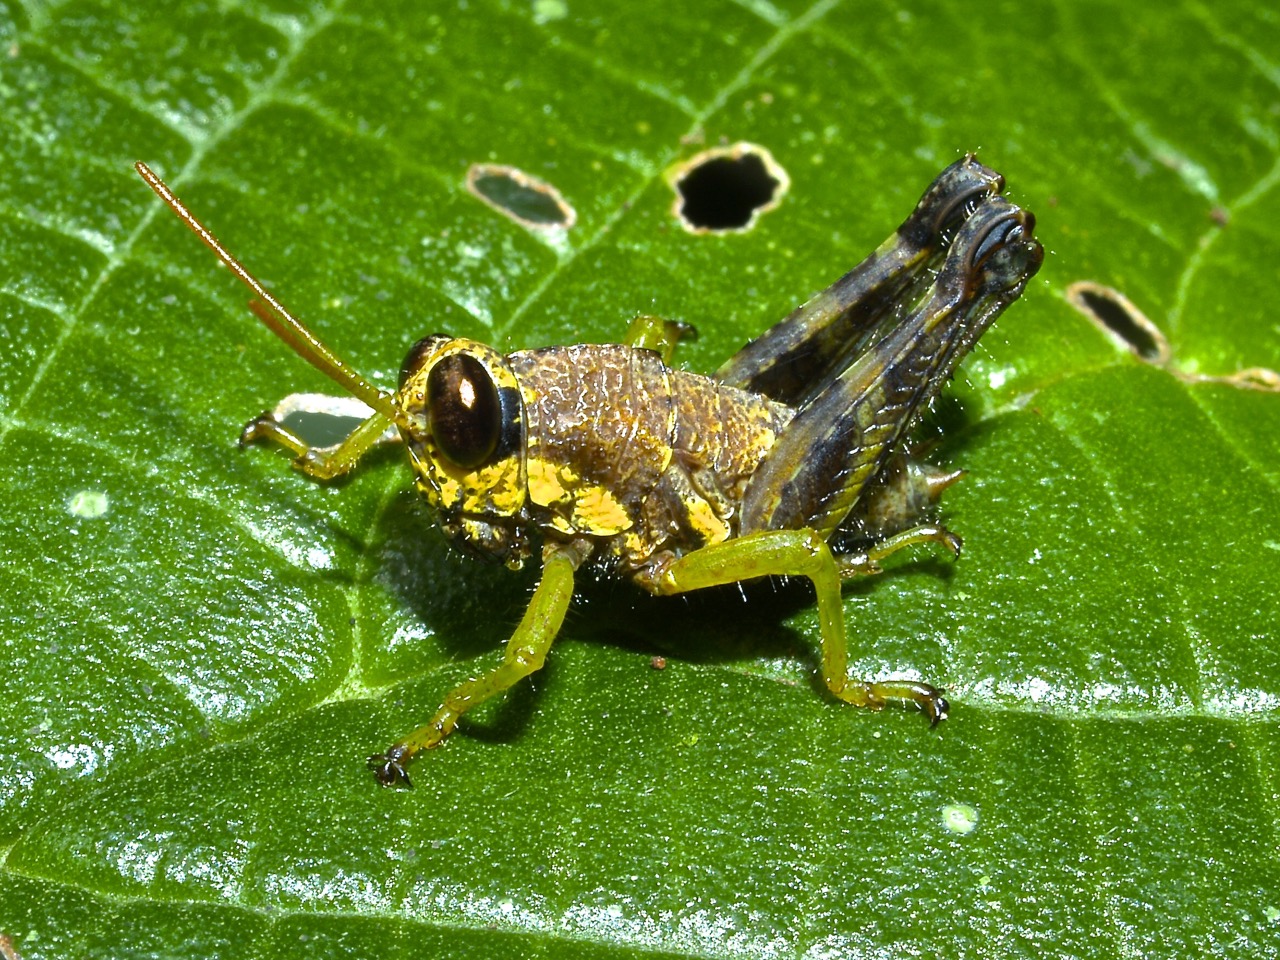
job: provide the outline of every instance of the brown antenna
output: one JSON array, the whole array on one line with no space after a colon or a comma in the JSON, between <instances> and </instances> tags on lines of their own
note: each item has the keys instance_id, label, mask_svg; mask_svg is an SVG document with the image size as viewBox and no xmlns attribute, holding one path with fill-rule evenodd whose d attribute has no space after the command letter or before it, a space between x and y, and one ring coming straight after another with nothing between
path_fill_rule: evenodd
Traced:
<instances>
[{"instance_id":1,"label":"brown antenna","mask_svg":"<svg viewBox=\"0 0 1280 960\"><path fill-rule=\"evenodd\" d=\"M145 163L140 161L135 164L136 171L160 198L215 254L254 294L257 299L249 305L261 321L300 356L342 386L345 390L394 423L401 420L392 394L372 385L315 336L274 298L189 210Z\"/></svg>"}]
</instances>

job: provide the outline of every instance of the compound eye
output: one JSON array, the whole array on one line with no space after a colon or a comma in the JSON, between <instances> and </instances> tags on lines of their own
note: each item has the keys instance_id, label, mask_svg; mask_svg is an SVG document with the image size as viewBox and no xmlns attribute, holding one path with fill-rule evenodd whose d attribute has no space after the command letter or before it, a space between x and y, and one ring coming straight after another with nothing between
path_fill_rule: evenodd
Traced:
<instances>
[{"instance_id":1,"label":"compound eye","mask_svg":"<svg viewBox=\"0 0 1280 960\"><path fill-rule=\"evenodd\" d=\"M423 362L442 342L447 341L447 337L441 334L433 334L419 340L412 346L403 363L400 371L398 384L400 389L403 389L409 377L421 366Z\"/></svg>"},{"instance_id":2,"label":"compound eye","mask_svg":"<svg viewBox=\"0 0 1280 960\"><path fill-rule=\"evenodd\" d=\"M443 358L433 366L427 378L427 406L430 432L436 446L443 455L459 467L471 469L482 465L497 447L501 431L501 410L497 388L481 362L467 354L452 354Z\"/></svg>"}]
</instances>

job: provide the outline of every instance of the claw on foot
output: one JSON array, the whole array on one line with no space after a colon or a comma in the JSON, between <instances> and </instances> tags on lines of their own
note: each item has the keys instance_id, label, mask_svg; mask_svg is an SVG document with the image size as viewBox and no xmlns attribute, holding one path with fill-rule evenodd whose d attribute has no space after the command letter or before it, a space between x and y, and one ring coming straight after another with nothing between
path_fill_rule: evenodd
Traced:
<instances>
[{"instance_id":1,"label":"claw on foot","mask_svg":"<svg viewBox=\"0 0 1280 960\"><path fill-rule=\"evenodd\" d=\"M906 681L893 681L887 684L876 684L880 689L876 691L880 696L900 700L907 704L915 703L929 720L931 728L936 726L948 717L950 706L948 701L939 689L925 683Z\"/></svg>"},{"instance_id":2,"label":"claw on foot","mask_svg":"<svg viewBox=\"0 0 1280 960\"><path fill-rule=\"evenodd\" d=\"M271 411L267 410L257 417L247 422L238 438L238 445L242 448L268 437L274 428L279 426Z\"/></svg>"},{"instance_id":3,"label":"claw on foot","mask_svg":"<svg viewBox=\"0 0 1280 960\"><path fill-rule=\"evenodd\" d=\"M374 772L376 778L381 786L412 788L412 783L405 768L407 751L402 745L395 745L383 753L371 755L367 762L368 769Z\"/></svg>"},{"instance_id":4,"label":"claw on foot","mask_svg":"<svg viewBox=\"0 0 1280 960\"><path fill-rule=\"evenodd\" d=\"M931 727L935 727L949 716L950 705L941 690L926 683L904 680L891 680L850 685L846 690L852 695L840 697L855 705L867 707L873 710L881 710L889 701L918 706L930 722Z\"/></svg>"},{"instance_id":5,"label":"claw on foot","mask_svg":"<svg viewBox=\"0 0 1280 960\"><path fill-rule=\"evenodd\" d=\"M942 721L948 719L950 706L948 701L939 690L933 689L932 694L927 700L921 702L921 709L929 719L931 728L936 726Z\"/></svg>"}]
</instances>

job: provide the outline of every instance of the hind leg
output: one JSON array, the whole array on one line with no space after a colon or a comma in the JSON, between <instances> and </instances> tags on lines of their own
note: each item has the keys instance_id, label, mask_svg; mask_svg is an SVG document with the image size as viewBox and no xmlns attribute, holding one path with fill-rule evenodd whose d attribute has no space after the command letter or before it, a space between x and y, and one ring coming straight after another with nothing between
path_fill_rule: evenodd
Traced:
<instances>
[{"instance_id":1,"label":"hind leg","mask_svg":"<svg viewBox=\"0 0 1280 960\"><path fill-rule=\"evenodd\" d=\"M723 382L793 405L803 402L814 388L848 363L848 358L861 352L882 323L894 323L894 307L914 298L909 288L920 282L928 282L928 268L941 254L947 242L982 200L1003 190L1003 178L968 155L942 172L924 193L910 217L879 248L856 267L731 357L715 375Z\"/></svg>"}]
</instances>

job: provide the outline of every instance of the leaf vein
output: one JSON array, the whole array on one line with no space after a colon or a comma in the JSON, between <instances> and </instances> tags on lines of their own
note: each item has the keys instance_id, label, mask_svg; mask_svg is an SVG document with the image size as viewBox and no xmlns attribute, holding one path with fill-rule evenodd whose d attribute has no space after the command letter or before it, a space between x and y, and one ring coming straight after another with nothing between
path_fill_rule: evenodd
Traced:
<instances>
[{"instance_id":1,"label":"leaf vein","mask_svg":"<svg viewBox=\"0 0 1280 960\"><path fill-rule=\"evenodd\" d=\"M158 199L146 206L136 226L107 258L105 263L77 304L68 312L67 319L53 344L49 347L22 395L13 408L12 417L21 420L22 413L35 395L93 302L113 276L128 260L133 248L163 208ZM243 109L227 116L212 135L193 145L192 155L173 179L175 183L181 183L196 169L210 150L238 128L244 117L259 107L260 97L250 96ZM262 91L268 91L281 82L308 39L328 22L329 17L320 17L313 29L303 34L277 63L276 70L263 82ZM0 449L4 449L11 427L8 423L0 423ZM340 0L335 5L335 10L341 6Z\"/></svg>"},{"instance_id":2,"label":"leaf vein","mask_svg":"<svg viewBox=\"0 0 1280 960\"><path fill-rule=\"evenodd\" d=\"M611 233L640 197L675 159L681 149L678 143L659 152L659 158L653 166L654 173L640 181L602 222L594 234L557 263L512 311L504 323L497 325L499 334L507 335L518 326L519 320L550 288L562 273L581 255L593 249ZM683 140L699 131L708 118L724 107L730 97L749 83L756 73L791 38L809 28L839 4L842 0L817 0L801 17L777 30L771 38L762 45L737 74L722 87L703 108L695 113L692 124Z\"/></svg>"}]
</instances>

